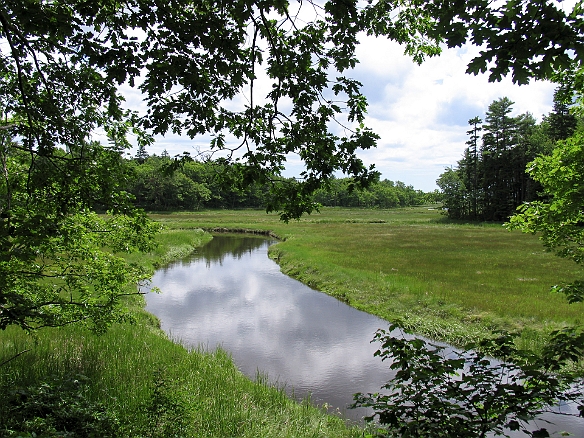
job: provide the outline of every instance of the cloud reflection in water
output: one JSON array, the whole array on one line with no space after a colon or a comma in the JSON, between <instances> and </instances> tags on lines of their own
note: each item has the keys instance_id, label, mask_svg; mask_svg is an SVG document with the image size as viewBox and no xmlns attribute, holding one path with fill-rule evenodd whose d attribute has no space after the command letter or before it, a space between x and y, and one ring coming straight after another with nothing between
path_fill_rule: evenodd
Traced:
<instances>
[{"instance_id":1,"label":"cloud reflection in water","mask_svg":"<svg viewBox=\"0 0 584 438\"><path fill-rule=\"evenodd\" d=\"M284 384L298 396L303 397L310 393L313 401L320 404L325 402L355 419L363 415L365 410L345 411L355 392L376 392L390 377L388 366L373 355L378 346L370 343L377 328L387 328L387 323L376 317L357 310L323 293L317 292L281 273L277 264L267 257L267 248L271 242L263 239L246 237L216 236L200 255L187 262L178 262L156 272L152 283L161 289L162 294L147 294L147 310L160 318L163 329L173 337L190 346L202 346L212 350L219 345L232 354L235 362L242 372L253 378L258 370L267 374L270 380Z\"/></svg>"}]
</instances>

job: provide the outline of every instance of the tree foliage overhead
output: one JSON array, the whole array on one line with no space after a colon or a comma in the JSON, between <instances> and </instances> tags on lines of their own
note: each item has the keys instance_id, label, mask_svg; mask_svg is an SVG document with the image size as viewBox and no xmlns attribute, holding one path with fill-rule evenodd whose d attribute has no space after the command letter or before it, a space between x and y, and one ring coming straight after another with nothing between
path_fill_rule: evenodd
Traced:
<instances>
[{"instance_id":1,"label":"tree foliage overhead","mask_svg":"<svg viewBox=\"0 0 584 438\"><path fill-rule=\"evenodd\" d=\"M2 178L0 187L0 329L15 324L28 330L44 326L59 326L75 322L82 322L95 331L103 331L113 322L124 318L124 308L119 304L122 297L135 292L137 284L144 282L149 274L142 269L127 264L116 252L149 249L150 240L157 228L141 214L134 212L120 186L123 181L119 155L96 144L85 145L81 150L86 156L82 159L58 149L49 156L26 153L18 146L13 146L4 132L0 132L0 157L2 168ZM93 208L111 208L112 215L98 216ZM122 208L124 213L116 210Z\"/></svg>"},{"instance_id":2,"label":"tree foliage overhead","mask_svg":"<svg viewBox=\"0 0 584 438\"><path fill-rule=\"evenodd\" d=\"M493 81L510 72L516 82L549 76L554 70L571 66L583 60L582 21L579 3L572 13L565 13L558 2L511 1L507 3L381 0L361 4L354 0L331 0L324 2L251 1L67 0L5 0L0 6L0 102L3 173L0 206L0 259L2 327L15 321L24 327L59 324L87 317L86 306L95 310L95 321L116 305L124 285L144 277L123 264L103 268L118 282L115 291L101 294L102 284L88 273L84 282L76 270L88 259L109 260L108 248L117 248L116 235L135 236L126 249L146 247L153 230L144 217L134 211L124 187L120 155L129 146L128 135L136 135L142 158L154 135L173 133L186 136L211 135L210 152L223 151L227 164L236 162L241 184L267 184L272 192L266 202L268 210L280 211L284 221L314 209L313 193L341 170L359 184L374 181L378 174L359 159L357 151L375 146L377 136L364 125L367 104L359 83L347 74L356 64L355 49L361 32L399 41L416 62L438 53L441 42L453 48L467 42L486 47L468 67L471 72L490 70ZM290 156L297 156L305 167L299 179L272 185ZM139 114L126 107L120 89L132 86L143 98L147 109ZM89 213L97 208L113 214L107 222ZM56 309L80 309L62 320ZM107 134L108 145L95 144L96 134Z\"/></svg>"},{"instance_id":3,"label":"tree foliage overhead","mask_svg":"<svg viewBox=\"0 0 584 438\"><path fill-rule=\"evenodd\" d=\"M471 73L489 70L494 81L511 72L515 81L522 83L533 77L547 77L556 69L584 59L580 6L570 13L563 12L560 2L513 1L501 4L478 0L469 2L369 1L363 6L355 0L290 3L286 1L204 1L178 0L171 3L154 0L130 0L122 3L109 0L61 0L50 2L10 0L2 3L0 22L3 47L0 66L7 113L20 119L13 129L27 147L49 150L56 146L77 146L94 128L105 128L120 141L130 122L155 134L213 135L212 149L237 150L247 178L264 182L282 169L289 154L297 154L306 167L299 181L291 188L275 188L269 208L282 211L286 220L313 208L308 195L339 170L366 183L372 175L355 153L374 146L377 136L363 125L367 103L358 82L345 75L357 62L355 50L360 32L388 37L401 43L416 62L439 52L439 42L455 48L466 42L485 47L469 66ZM140 90L149 109L137 119L124 110L119 88L124 83ZM270 82L269 92L260 95L257 90L260 77ZM225 141L230 134L241 141L235 147ZM335 119L343 122L346 129L330 129Z\"/></svg>"},{"instance_id":4,"label":"tree foliage overhead","mask_svg":"<svg viewBox=\"0 0 584 438\"><path fill-rule=\"evenodd\" d=\"M582 25L583 15L582 2L577 2L572 11L565 12L561 1L541 1L515 0L504 2L494 2L486 0L457 1L447 0L435 0L427 2L414 2L431 16L438 18L431 31L432 35L443 38L449 47L459 47L468 41L481 48L480 54L470 62L467 69L468 73L490 72L489 81L498 81L507 74L511 74L514 83L527 84L531 78L540 78L551 77L555 71L571 68L576 62L579 66L584 59Z\"/></svg>"}]
</instances>

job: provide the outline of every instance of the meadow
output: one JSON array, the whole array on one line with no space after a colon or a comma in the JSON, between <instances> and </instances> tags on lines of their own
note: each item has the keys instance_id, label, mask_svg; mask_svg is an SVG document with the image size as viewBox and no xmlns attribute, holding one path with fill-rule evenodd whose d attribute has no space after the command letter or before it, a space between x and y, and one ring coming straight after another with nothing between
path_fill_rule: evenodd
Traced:
<instances>
[{"instance_id":1,"label":"meadow","mask_svg":"<svg viewBox=\"0 0 584 438\"><path fill-rule=\"evenodd\" d=\"M283 387L274 387L261 373L252 381L239 371L226 351L188 350L170 339L160 330L158 320L143 310L145 302L142 296L133 296L126 302L131 310L131 321L115 324L103 335L99 336L77 326L42 329L31 335L15 327L8 327L0 336L0 437L55 437L72 436L119 437L332 437L365 437L363 426L348 425L343 419L313 406L307 401L299 403L290 399ZM150 267L157 267L193 252L211 237L200 230L167 230L158 236L159 247L151 254L133 254L130 258ZM64 428L70 435L63 435Z\"/></svg>"},{"instance_id":2,"label":"meadow","mask_svg":"<svg viewBox=\"0 0 584 438\"><path fill-rule=\"evenodd\" d=\"M583 275L580 268L545 251L536 236L507 231L499 224L456 223L445 219L436 208L427 207L390 210L327 209L287 224L280 221L277 215L253 210L152 214L166 229L158 236L159 246L152 254L131 254L130 259L153 269L194 252L211 237L200 229L214 232L229 231L272 233L281 240L270 248L270 256L280 264L282 271L355 307L377 315L419 333L460 345L500 329L522 331L521 343L536 349L551 328L582 322L582 304L569 305L563 296L549 292L551 285ZM17 413L49 406L76 406L76 415L101 413L103 422L94 427L116 431L97 436L300 437L349 437L370 436L363 426L348 425L343 419L315 407L290 400L283 389L270 386L261 374L253 381L241 375L225 351L188 350L170 339L159 330L157 319L143 310L144 300L137 296L128 299L132 319L115 325L101 337L74 326L58 329L44 329L31 336L13 327L1 332L0 364L0 386L5 402L0 407L0 436L28 436L16 433ZM20 425L19 432L46 430L58 420L36 418ZM29 351L9 361L17 352Z\"/></svg>"},{"instance_id":3,"label":"meadow","mask_svg":"<svg viewBox=\"0 0 584 438\"><path fill-rule=\"evenodd\" d=\"M417 207L402 209L380 210L326 208L319 212L287 224L279 221L278 215L253 210L231 211L210 211L151 216L171 228L191 228L270 231L283 240L270 248L270 256L280 264L282 271L312 287L336 297L352 306L391 321L399 321L406 329L460 346L500 329L521 332L525 346L537 347L548 330L567 324L580 324L583 314L582 304L568 304L564 296L550 291L551 286L580 277L583 272L581 268L546 251L536 236L507 231L500 223L469 223L449 221L435 207Z\"/></svg>"}]
</instances>

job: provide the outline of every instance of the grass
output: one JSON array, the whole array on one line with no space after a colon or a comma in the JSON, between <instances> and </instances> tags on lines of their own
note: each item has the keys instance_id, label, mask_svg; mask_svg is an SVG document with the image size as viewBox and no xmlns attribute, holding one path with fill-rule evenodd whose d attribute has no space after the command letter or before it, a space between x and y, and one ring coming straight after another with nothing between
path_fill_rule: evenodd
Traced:
<instances>
[{"instance_id":1,"label":"grass","mask_svg":"<svg viewBox=\"0 0 584 438\"><path fill-rule=\"evenodd\" d=\"M99 337L71 328L44 331L35 339L13 329L2 335L4 339L2 353L9 354L20 349L31 348L30 352L4 366L2 372L3 381L18 387L45 379L49 376L84 375L92 382L88 398L99 401L115 414L121 426L116 436L134 437L139 436L254 437L351 437L364 436L359 428L349 429L340 418L327 415L312 406L299 404L288 398L283 389L274 388L261 379L254 382L242 375L234 365L228 354L220 350L215 352L189 351L171 342L151 327L116 325L105 335ZM148 418L148 411L155 411L156 425Z\"/></svg>"},{"instance_id":2,"label":"grass","mask_svg":"<svg viewBox=\"0 0 584 438\"><path fill-rule=\"evenodd\" d=\"M497 224L448 223L436 210L424 208L398 210L356 210L328 209L288 224L280 222L277 215L268 215L260 211L215 211L151 215L167 227L159 237L159 247L150 254L131 255L130 260L154 268L193 252L209 238L200 228L272 232L283 240L270 248L270 256L277 260L283 271L358 308L390 320L401 320L403 325L419 333L460 344L499 328L521 330L525 345L537 346L549 328L582 322L582 304L568 305L563 296L548 293L550 285L582 275L582 269L545 251L536 237L507 231ZM0 363L25 350L30 350L0 367L0 387L5 398L11 390L38 386L54 377L85 376L90 382L82 394L90 402L104 407L117 424L116 436L279 437L347 437L368 436L366 432L305 403L299 404L288 398L283 389L270 386L262 375L252 382L241 374L224 351L207 352L187 349L171 341L160 331L157 319L143 311L143 300L134 296L129 302L135 317L134 324L116 324L104 335L99 337L75 327L41 330L33 337L12 326L0 334ZM0 420L8 415L5 404L0 404ZM11 436L7 430L0 430L0 435Z\"/></svg>"},{"instance_id":3,"label":"grass","mask_svg":"<svg viewBox=\"0 0 584 438\"><path fill-rule=\"evenodd\" d=\"M390 210L325 209L321 212L287 224L279 222L277 215L252 210L234 211L211 211L152 216L169 227L180 228L192 227L261 230L270 230L284 240L270 249L270 256L277 260L284 272L315 288L334 296L357 308L379 316L390 321L399 320L408 328L418 333L460 345L483 336L496 329L522 331L523 343L537 345L551 328L583 322L582 304L569 305L563 295L549 293L552 285L582 276L583 272L577 265L546 252L536 236L506 231L500 224L459 223L448 221L435 209L420 207Z\"/></svg>"},{"instance_id":4,"label":"grass","mask_svg":"<svg viewBox=\"0 0 584 438\"><path fill-rule=\"evenodd\" d=\"M28 350L0 367L0 398L7 402L0 403L0 436L24 436L18 433L35 433L39 436L64 436L50 431L47 418L63 404L73 400L92 415L97 412L95 406L102 406L116 425L116 432L97 436L137 437L362 437L366 432L360 427L347 425L344 420L305 403L297 403L289 398L283 388L273 387L262 375L253 381L244 376L236 367L227 353L221 350L210 352L190 350L169 340L159 328L157 319L143 310L144 299L134 296L128 303L133 310L134 324L115 324L106 334L99 336L75 326L53 329L42 329L32 336L13 326L0 333L0 363ZM167 230L157 237L160 246L150 254L129 257L147 266L155 267L193 251L211 237L198 230ZM34 394L45 393L35 404L35 419L15 425L8 418L15 413L9 410L9 400L14 400L16 394L30 406ZM69 379L88 381L80 399L62 393L55 383ZM51 384L55 393L47 404Z\"/></svg>"},{"instance_id":5,"label":"grass","mask_svg":"<svg viewBox=\"0 0 584 438\"><path fill-rule=\"evenodd\" d=\"M151 269L155 269L165 265L172 261L186 257L191 254L196 252L198 247L199 248L212 239L212 236L200 229L191 230L177 229L166 229L155 237L156 245L152 252L147 254L137 253L125 254L124 256L129 262L138 263Z\"/></svg>"}]
</instances>

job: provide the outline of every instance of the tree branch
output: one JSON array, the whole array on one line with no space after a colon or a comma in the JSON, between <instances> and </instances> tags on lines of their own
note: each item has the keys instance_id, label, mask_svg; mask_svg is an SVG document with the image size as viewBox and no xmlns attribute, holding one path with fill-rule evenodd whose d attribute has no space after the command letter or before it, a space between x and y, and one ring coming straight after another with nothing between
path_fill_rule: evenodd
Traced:
<instances>
[{"instance_id":1,"label":"tree branch","mask_svg":"<svg viewBox=\"0 0 584 438\"><path fill-rule=\"evenodd\" d=\"M24 354L30 351L31 351L31 349L27 349L20 352L8 359L0 363L0 367L4 366L5 365L11 361Z\"/></svg>"}]
</instances>

